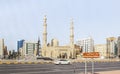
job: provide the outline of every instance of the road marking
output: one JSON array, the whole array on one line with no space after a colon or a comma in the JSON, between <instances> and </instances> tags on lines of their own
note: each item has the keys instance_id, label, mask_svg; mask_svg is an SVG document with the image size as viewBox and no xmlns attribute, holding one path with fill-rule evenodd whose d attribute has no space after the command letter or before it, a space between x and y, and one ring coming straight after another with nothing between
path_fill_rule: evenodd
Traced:
<instances>
[{"instance_id":1,"label":"road marking","mask_svg":"<svg viewBox=\"0 0 120 74\"><path fill-rule=\"evenodd\" d=\"M61 70L57 69L59 70L56 69L55 71L43 71L31 72L25 72L13 73L9 73L12 74L31 74L40 73L38 74L42 73L46 73L57 72L63 72L72 71L74 70Z\"/></svg>"},{"instance_id":2,"label":"road marking","mask_svg":"<svg viewBox=\"0 0 120 74\"><path fill-rule=\"evenodd\" d=\"M51 71L39 71L35 72L37 71L33 72L25 72L13 73L9 73L12 74L31 74L40 73L38 74L42 73L46 73L57 72L64 72L73 71L73 69L68 70L70 69L64 70L59 69L55 69ZM117 69L115 68L119 69L119 67L111 67L107 68L94 68L97 69L107 69L105 70L110 69ZM84 69L75 69L77 70L84 71ZM91 70L91 68L87 69L90 70Z\"/></svg>"},{"instance_id":3,"label":"road marking","mask_svg":"<svg viewBox=\"0 0 120 74\"><path fill-rule=\"evenodd\" d=\"M9 70L7 67L7 71L16 70L32 70L39 69L37 70L44 69L44 70L47 69L45 70L50 69L56 70L59 69L67 69L63 67L55 67L47 68L49 67L43 68L42 68L38 66L39 67L34 66L34 67L27 66L23 65L25 66L21 66L18 68L12 67L14 68L9 67ZM6 71L6 69L1 69L0 71ZM66 68L69 69L73 69L73 67L69 67L71 68ZM5 68L4 66L3 68ZM1 68L1 67L0 66L0 68Z\"/></svg>"},{"instance_id":4,"label":"road marking","mask_svg":"<svg viewBox=\"0 0 120 74\"><path fill-rule=\"evenodd\" d=\"M52 70L61 69L67 69L64 67L60 65L61 66L57 66L49 68L42 68L36 65L36 66L31 67L28 65L24 65L22 66L18 67L20 68L10 67L10 65L7 69L7 71L10 71L14 69L15 70L19 70L17 71L22 70L29 70L42 69L54 69ZM3 68L1 67L6 68L4 66L0 67L1 70L0 71L6 71L6 69L1 69ZM76 70L77 69L84 68L84 66L80 66L82 67L75 67ZM70 68L66 68L68 69L74 69L73 67L68 67ZM95 67L95 69L100 69L97 67ZM91 66L88 66L88 68L91 68ZM110 68L115 68L113 67L107 67ZM105 66L101 66L99 67L104 67ZM104 68L100 68L102 69ZM19 66L19 65L18 64L18 66ZM30 68L29 69L29 67L30 67Z\"/></svg>"},{"instance_id":5,"label":"road marking","mask_svg":"<svg viewBox=\"0 0 120 74\"><path fill-rule=\"evenodd\" d=\"M29 70L39 70L41 69L44 70L42 69L47 70L51 68L27 68L21 69L23 68L19 69L20 68L16 69L16 67L14 70L17 70L17 71L22 70L24 71ZM5 70L7 69L0 70L1 71L9 71L13 70L13 69L9 68L11 69Z\"/></svg>"}]
</instances>

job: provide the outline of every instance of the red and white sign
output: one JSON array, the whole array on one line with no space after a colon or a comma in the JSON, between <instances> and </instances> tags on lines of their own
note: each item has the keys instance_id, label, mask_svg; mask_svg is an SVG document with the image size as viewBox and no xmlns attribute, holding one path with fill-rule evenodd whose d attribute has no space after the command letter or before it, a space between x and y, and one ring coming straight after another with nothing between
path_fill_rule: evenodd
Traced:
<instances>
[{"instance_id":1,"label":"red and white sign","mask_svg":"<svg viewBox=\"0 0 120 74\"><path fill-rule=\"evenodd\" d=\"M83 53L83 58L99 58L100 56L99 52L87 52Z\"/></svg>"}]
</instances>

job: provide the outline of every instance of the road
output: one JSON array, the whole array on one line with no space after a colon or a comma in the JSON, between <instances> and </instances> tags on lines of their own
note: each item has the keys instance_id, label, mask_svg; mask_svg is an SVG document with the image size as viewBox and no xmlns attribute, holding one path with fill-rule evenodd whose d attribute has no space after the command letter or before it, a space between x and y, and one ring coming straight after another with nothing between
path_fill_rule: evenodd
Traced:
<instances>
[{"instance_id":1,"label":"road","mask_svg":"<svg viewBox=\"0 0 120 74\"><path fill-rule=\"evenodd\" d=\"M84 67L85 69L84 65L86 64L82 63L74 63L70 65L62 65L46 64L1 64L0 67L0 74L77 74L84 73ZM103 62L99 63L101 62L96 62L95 64L94 62L95 72L105 71L120 70L120 62L110 62L108 63L109 62L104 63L106 62ZM91 72L91 63L88 63L87 70L88 68L88 72Z\"/></svg>"}]
</instances>

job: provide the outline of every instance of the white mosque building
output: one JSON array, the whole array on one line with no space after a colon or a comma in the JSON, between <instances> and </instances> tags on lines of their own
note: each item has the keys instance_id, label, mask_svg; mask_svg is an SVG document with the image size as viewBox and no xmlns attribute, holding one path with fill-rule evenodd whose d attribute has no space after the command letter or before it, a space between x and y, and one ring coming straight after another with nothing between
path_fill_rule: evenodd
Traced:
<instances>
[{"instance_id":1,"label":"white mosque building","mask_svg":"<svg viewBox=\"0 0 120 74\"><path fill-rule=\"evenodd\" d=\"M53 39L51 40L51 44L48 44L47 41L47 20L46 16L44 16L43 31L43 37L42 44L41 48L42 46L41 50L41 54L43 57L58 58L68 58L66 59L71 58L76 58L77 49L78 51L80 49L79 46L75 45L74 42L74 27L73 20L71 21L70 28L70 41L69 45L61 46L59 46L59 41L57 39Z\"/></svg>"}]
</instances>

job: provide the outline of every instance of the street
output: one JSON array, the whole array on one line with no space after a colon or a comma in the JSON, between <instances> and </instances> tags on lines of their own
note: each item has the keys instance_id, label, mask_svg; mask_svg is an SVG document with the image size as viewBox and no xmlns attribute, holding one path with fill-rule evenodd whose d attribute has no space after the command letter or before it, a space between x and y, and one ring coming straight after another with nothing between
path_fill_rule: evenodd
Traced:
<instances>
[{"instance_id":1,"label":"street","mask_svg":"<svg viewBox=\"0 0 120 74\"><path fill-rule=\"evenodd\" d=\"M84 67L85 69L84 65L86 64L82 63L74 63L70 65L62 65L46 64L1 64L0 67L0 74L77 74L84 73ZM96 62L94 63L95 71L95 72L108 71L116 70L120 70L120 62ZM92 68L92 64L89 62L87 65L87 69L89 73L91 72Z\"/></svg>"}]
</instances>

